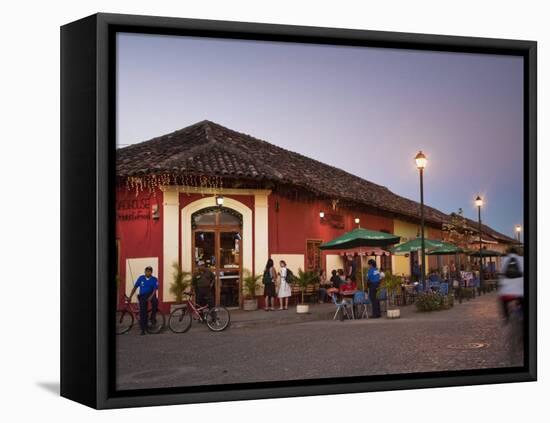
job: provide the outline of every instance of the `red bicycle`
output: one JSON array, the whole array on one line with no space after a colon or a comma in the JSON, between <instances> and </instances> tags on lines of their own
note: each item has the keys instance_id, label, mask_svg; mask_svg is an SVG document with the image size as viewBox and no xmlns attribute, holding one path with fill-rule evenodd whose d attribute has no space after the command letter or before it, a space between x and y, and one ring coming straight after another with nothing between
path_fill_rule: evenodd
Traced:
<instances>
[{"instance_id":1,"label":"red bicycle","mask_svg":"<svg viewBox=\"0 0 550 423\"><path fill-rule=\"evenodd\" d=\"M136 321L139 322L139 307L137 304L129 302L129 297L125 295L125 307L116 311L116 334L118 335L126 333L130 331L134 325ZM157 334L161 332L165 325L165 315L159 310L157 310L155 324L151 320L151 308L148 304L147 317L148 315L148 323L146 329L148 333Z\"/></svg>"},{"instance_id":2,"label":"red bicycle","mask_svg":"<svg viewBox=\"0 0 550 423\"><path fill-rule=\"evenodd\" d=\"M217 306L210 309L208 305L200 306L191 300L192 294L188 294L190 298L183 306L173 310L169 317L168 325L171 331L175 333L186 333L190 328L194 319L206 324L211 331L219 332L224 330L229 326L230 320L230 313L225 307Z\"/></svg>"}]
</instances>

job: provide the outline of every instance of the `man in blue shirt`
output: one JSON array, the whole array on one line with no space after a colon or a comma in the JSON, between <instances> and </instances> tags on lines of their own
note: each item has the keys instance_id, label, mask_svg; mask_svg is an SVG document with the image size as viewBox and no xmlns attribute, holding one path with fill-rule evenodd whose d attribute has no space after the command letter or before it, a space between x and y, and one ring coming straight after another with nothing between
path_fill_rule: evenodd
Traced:
<instances>
[{"instance_id":1,"label":"man in blue shirt","mask_svg":"<svg viewBox=\"0 0 550 423\"><path fill-rule=\"evenodd\" d=\"M367 274L368 282L368 288L369 296L372 306L372 318L381 318L380 302L376 294L378 288L380 284L381 279L381 275L380 271L376 268L376 261L372 259L368 260L369 269Z\"/></svg>"},{"instance_id":2,"label":"man in blue shirt","mask_svg":"<svg viewBox=\"0 0 550 423\"><path fill-rule=\"evenodd\" d=\"M136 290L139 288L139 292L138 296L140 315L140 321L141 335L145 335L148 322L147 311L148 302L151 301L152 308L151 315L151 321L152 325L156 325L156 316L158 305L158 300L156 296L156 292L158 289L158 279L152 275L153 270L151 266L145 267L145 274L138 277L128 300L130 302Z\"/></svg>"},{"instance_id":3,"label":"man in blue shirt","mask_svg":"<svg viewBox=\"0 0 550 423\"><path fill-rule=\"evenodd\" d=\"M419 282L421 278L421 268L419 265L417 260L415 260L413 264L412 269L413 281L415 282Z\"/></svg>"}]
</instances>

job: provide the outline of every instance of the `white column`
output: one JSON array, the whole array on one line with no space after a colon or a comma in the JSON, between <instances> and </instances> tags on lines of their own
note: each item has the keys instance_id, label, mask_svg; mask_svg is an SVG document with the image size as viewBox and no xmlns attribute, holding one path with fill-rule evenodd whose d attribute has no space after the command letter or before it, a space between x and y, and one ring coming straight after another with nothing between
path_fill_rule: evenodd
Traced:
<instances>
[{"instance_id":1,"label":"white column","mask_svg":"<svg viewBox=\"0 0 550 423\"><path fill-rule=\"evenodd\" d=\"M268 241L268 194L255 194L254 213L254 239L255 243L254 250L254 270L255 274L259 274L262 270L269 257L268 250L269 246Z\"/></svg>"},{"instance_id":2,"label":"white column","mask_svg":"<svg viewBox=\"0 0 550 423\"><path fill-rule=\"evenodd\" d=\"M179 211L179 193L176 191L164 191L163 194L163 278L163 290L162 295L163 301L173 301L173 298L169 291L170 284L172 283L173 263L178 261L178 243L179 227L178 223Z\"/></svg>"}]
</instances>

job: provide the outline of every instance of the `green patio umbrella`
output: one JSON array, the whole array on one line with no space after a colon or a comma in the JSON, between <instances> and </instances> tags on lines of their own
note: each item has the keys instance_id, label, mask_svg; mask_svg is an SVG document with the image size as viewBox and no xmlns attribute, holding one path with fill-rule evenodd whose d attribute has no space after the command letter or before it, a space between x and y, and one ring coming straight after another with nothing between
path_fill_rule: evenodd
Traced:
<instances>
[{"instance_id":1,"label":"green patio umbrella","mask_svg":"<svg viewBox=\"0 0 550 423\"><path fill-rule=\"evenodd\" d=\"M322 250L332 250L349 249L361 247L368 247L385 246L398 243L400 239L400 236L388 233L369 230L361 228L357 228L321 245L318 247Z\"/></svg>"},{"instance_id":2,"label":"green patio umbrella","mask_svg":"<svg viewBox=\"0 0 550 423\"><path fill-rule=\"evenodd\" d=\"M415 238L415 239L402 243L389 250L392 254L408 254L408 253L421 250L422 246L422 242L421 238ZM441 249L453 250L453 252L448 254L453 254L456 252L454 250L458 248L454 245L446 242L437 240L424 239L425 249L428 255L431 251L435 251Z\"/></svg>"},{"instance_id":3,"label":"green patio umbrella","mask_svg":"<svg viewBox=\"0 0 550 423\"><path fill-rule=\"evenodd\" d=\"M449 246L445 246L431 250L426 254L429 255L447 255L460 254L466 252L461 248L452 244L449 244Z\"/></svg>"},{"instance_id":4,"label":"green patio umbrella","mask_svg":"<svg viewBox=\"0 0 550 423\"><path fill-rule=\"evenodd\" d=\"M373 247L386 246L398 243L400 239L400 236L388 233L369 230L361 228L357 228L321 245L318 247L322 250L338 250L351 249L363 247ZM363 269L363 256L361 256L361 283L364 290Z\"/></svg>"},{"instance_id":5,"label":"green patio umbrella","mask_svg":"<svg viewBox=\"0 0 550 423\"><path fill-rule=\"evenodd\" d=\"M497 251L486 249L482 249L481 252L481 257L498 257L503 255L503 254ZM480 257L480 252L481 251L478 250L471 252L470 251L469 255L475 257Z\"/></svg>"}]
</instances>

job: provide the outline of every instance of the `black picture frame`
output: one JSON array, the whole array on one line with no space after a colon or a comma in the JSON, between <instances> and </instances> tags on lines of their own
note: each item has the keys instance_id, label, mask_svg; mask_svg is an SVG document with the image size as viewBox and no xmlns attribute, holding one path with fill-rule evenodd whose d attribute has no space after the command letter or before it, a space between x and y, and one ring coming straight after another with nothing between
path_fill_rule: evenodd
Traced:
<instances>
[{"instance_id":1,"label":"black picture frame","mask_svg":"<svg viewBox=\"0 0 550 423\"><path fill-rule=\"evenodd\" d=\"M537 379L536 260L537 230L536 166L537 136L537 44L533 41L526 41L279 25L111 14L99 13L68 24L61 28L61 396L98 409L188 403L375 391L532 381ZM455 52L493 53L522 56L524 60L524 189L525 278L525 300L527 313L525 317L525 367L514 368L362 377L339 379L210 386L193 388L153 389L117 392L114 388L114 330L109 330L116 299L109 285L115 274L114 212L115 148L115 78L114 73L115 35L118 31L157 34L190 35L240 39L401 48Z\"/></svg>"}]
</instances>

